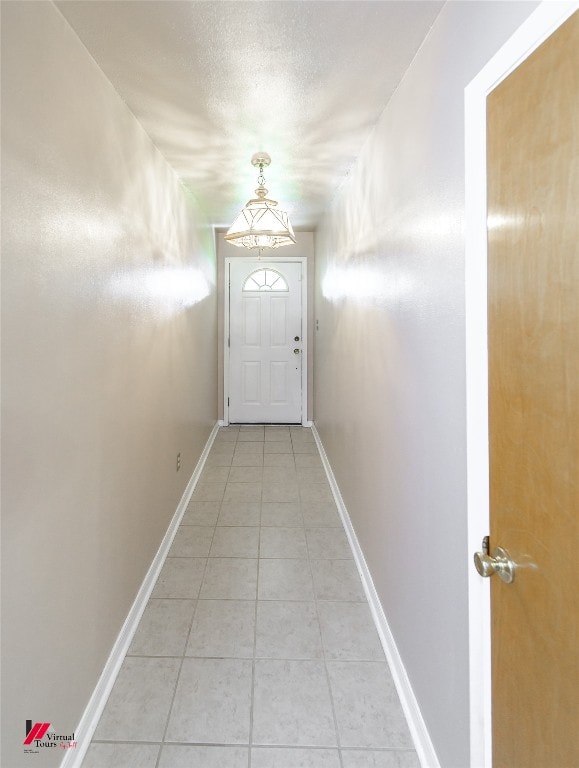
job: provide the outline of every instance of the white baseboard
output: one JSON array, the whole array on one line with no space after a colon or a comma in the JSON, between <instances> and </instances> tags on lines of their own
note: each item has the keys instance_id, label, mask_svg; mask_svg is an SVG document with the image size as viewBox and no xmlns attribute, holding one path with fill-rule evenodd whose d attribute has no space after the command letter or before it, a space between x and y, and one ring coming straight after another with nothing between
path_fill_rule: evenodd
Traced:
<instances>
[{"instance_id":1,"label":"white baseboard","mask_svg":"<svg viewBox=\"0 0 579 768\"><path fill-rule=\"evenodd\" d=\"M139 623L190 499L200 476L219 427L216 422L179 503L165 535L139 590L116 640L97 684L75 732L77 748L66 752L60 768L80 768L100 718Z\"/></svg>"},{"instance_id":2,"label":"white baseboard","mask_svg":"<svg viewBox=\"0 0 579 768\"><path fill-rule=\"evenodd\" d=\"M312 432L316 441L327 476L347 535L370 608L394 681L409 728L422 768L441 768L435 751L399 652L377 593L369 570L348 513L316 426L312 423Z\"/></svg>"}]
</instances>

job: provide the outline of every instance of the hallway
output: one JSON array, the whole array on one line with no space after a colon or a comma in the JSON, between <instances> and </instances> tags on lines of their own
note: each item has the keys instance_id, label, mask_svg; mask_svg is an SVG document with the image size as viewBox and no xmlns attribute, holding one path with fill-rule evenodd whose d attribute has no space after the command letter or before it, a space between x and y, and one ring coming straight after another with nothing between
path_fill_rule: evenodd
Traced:
<instances>
[{"instance_id":1,"label":"hallway","mask_svg":"<svg viewBox=\"0 0 579 768\"><path fill-rule=\"evenodd\" d=\"M470 143L479 136L481 103L465 98L492 61L528 24L540 38L555 21L557 3L357 0L340 2L32 0L0 3L2 30L2 762L8 768L166 768L171 765L265 768L459 768L490 765L490 736L483 645L474 600L486 595L471 560L487 530L485 484L473 483L468 460L486 471L485 454L472 450L469 415L484 413L467 394L471 379L482 387L487 377L473 363L472 330L486 295L473 270L472 203L485 186L472 180ZM273 157L265 181L294 228L296 242L281 249L283 260L302 262L302 326L284 340L292 355L303 351L301 423L308 427L223 428L230 405L226 267L249 253L224 238L257 183L250 157L263 150ZM126 659L129 629L136 626L180 515L183 521ZM411 741L369 612L374 616L410 726ZM33 747L27 741L35 723L52 727ZM189 503L208 439L218 435ZM78 749L49 749L73 732ZM97 719L112 684L116 684L96 732Z\"/></svg>"},{"instance_id":2,"label":"hallway","mask_svg":"<svg viewBox=\"0 0 579 768\"><path fill-rule=\"evenodd\" d=\"M418 768L419 764L372 618L311 430L299 427L234 426L220 429L84 761L83 768L321 768Z\"/></svg>"}]
</instances>

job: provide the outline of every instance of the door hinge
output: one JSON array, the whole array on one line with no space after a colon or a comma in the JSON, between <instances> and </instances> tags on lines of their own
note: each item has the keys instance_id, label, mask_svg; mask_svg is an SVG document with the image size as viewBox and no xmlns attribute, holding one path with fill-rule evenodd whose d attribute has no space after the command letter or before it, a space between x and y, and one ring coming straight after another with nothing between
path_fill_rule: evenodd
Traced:
<instances>
[{"instance_id":1,"label":"door hinge","mask_svg":"<svg viewBox=\"0 0 579 768\"><path fill-rule=\"evenodd\" d=\"M230 338L228 338L228 349L230 346Z\"/></svg>"},{"instance_id":2,"label":"door hinge","mask_svg":"<svg viewBox=\"0 0 579 768\"><path fill-rule=\"evenodd\" d=\"M227 403L229 407L230 404L230 399L228 396L228 400Z\"/></svg>"}]
</instances>

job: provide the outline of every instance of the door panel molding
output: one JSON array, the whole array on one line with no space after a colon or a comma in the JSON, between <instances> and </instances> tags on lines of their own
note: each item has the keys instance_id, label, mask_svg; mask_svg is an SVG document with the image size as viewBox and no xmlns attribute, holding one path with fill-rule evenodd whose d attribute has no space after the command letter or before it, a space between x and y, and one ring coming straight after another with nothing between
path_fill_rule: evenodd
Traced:
<instances>
[{"instance_id":1,"label":"door panel molding","mask_svg":"<svg viewBox=\"0 0 579 768\"><path fill-rule=\"evenodd\" d=\"M504 45L465 89L465 224L466 254L465 271L466 307L466 349L468 557L472 562L472 554L481 548L481 539L489 533L489 471L487 313L487 213L486 96L579 8L578 2L543 2ZM471 561L469 568L469 622L471 766L492 768L492 753L490 618L490 584L477 574Z\"/></svg>"},{"instance_id":2,"label":"door panel molding","mask_svg":"<svg viewBox=\"0 0 579 768\"><path fill-rule=\"evenodd\" d=\"M260 263L300 263L302 267L301 274L301 297L302 331L301 345L302 353L301 387L302 395L302 426L310 426L307 419L308 407L308 324L307 257L294 257L272 256L263 257L260 261L256 256L243 256L239 257L225 257L224 262L224 334L223 338L224 350L224 372L223 391L224 395L223 412L223 426L229 425L230 367L229 327L230 317L230 294L229 285L230 265L234 262L254 263L258 270ZM276 295L274 291L272 297Z\"/></svg>"}]
</instances>

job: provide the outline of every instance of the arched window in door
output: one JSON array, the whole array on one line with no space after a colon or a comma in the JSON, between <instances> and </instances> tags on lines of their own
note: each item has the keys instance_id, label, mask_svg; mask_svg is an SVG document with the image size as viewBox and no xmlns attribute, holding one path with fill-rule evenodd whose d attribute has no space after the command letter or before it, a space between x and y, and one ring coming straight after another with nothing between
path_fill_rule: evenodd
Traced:
<instances>
[{"instance_id":1,"label":"arched window in door","mask_svg":"<svg viewBox=\"0 0 579 768\"><path fill-rule=\"evenodd\" d=\"M286 292L289 290L288 285L284 277L277 271L270 269L258 269L247 277L243 285L243 291L265 291Z\"/></svg>"}]
</instances>

